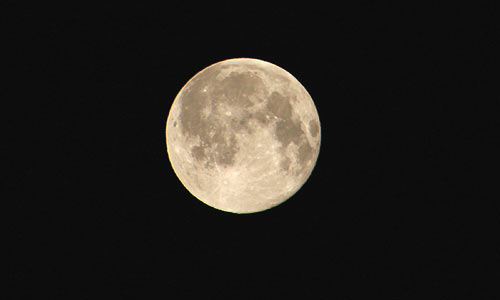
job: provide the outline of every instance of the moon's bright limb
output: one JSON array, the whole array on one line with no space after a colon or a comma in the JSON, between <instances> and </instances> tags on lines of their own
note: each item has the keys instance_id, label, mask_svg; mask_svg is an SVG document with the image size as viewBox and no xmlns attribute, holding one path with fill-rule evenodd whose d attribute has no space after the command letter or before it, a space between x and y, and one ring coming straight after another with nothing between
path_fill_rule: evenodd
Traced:
<instances>
[{"instance_id":1,"label":"moon's bright limb","mask_svg":"<svg viewBox=\"0 0 500 300\"><path fill-rule=\"evenodd\" d=\"M309 177L316 162L319 153L321 134L319 117L312 99L304 87L290 73L275 65L258 59L239 58L221 61L205 68L190 79L175 98L168 116L166 128L167 149L170 161L176 174L184 186L197 198L208 205L220 210L237 213L251 213L266 210L283 202L296 193Z\"/></svg>"}]
</instances>

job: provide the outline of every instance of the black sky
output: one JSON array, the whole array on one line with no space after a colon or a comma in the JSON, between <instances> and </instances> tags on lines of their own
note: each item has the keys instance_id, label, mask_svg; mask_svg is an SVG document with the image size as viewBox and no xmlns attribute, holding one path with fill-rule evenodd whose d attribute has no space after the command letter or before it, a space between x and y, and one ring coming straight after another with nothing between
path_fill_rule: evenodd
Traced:
<instances>
[{"instance_id":1,"label":"black sky","mask_svg":"<svg viewBox=\"0 0 500 300\"><path fill-rule=\"evenodd\" d=\"M178 0L161 6L136 5L132 6L62 7L2 5L2 47L8 49L2 60L8 79L1 85L2 111L5 133L0 143L2 154L1 197L8 206L8 268L9 283L13 293L3 299L156 299L203 298L210 299L259 299L269 297L315 299L455 299L457 295L477 299L483 294L493 299L500 295L498 230L500 217L498 198L484 191L499 178L484 175L495 169L490 156L497 153L492 146L498 138L498 116L492 105L499 100L492 87L498 82L498 47L500 27L498 7L359 5L234 4L185 4ZM235 215L215 210L198 201L181 184L170 167L165 144L165 122L173 100L186 81L203 68L222 59L248 57L267 60L289 71L306 87L315 102L321 120L322 142L319 158L310 179L296 195L282 205L260 214Z\"/></svg>"}]
</instances>

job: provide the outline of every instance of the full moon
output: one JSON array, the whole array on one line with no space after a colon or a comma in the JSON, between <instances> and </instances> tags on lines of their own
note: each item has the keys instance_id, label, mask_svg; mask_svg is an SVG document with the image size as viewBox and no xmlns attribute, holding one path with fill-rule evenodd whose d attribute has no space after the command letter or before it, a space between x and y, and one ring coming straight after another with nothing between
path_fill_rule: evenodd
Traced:
<instances>
[{"instance_id":1,"label":"full moon","mask_svg":"<svg viewBox=\"0 0 500 300\"><path fill-rule=\"evenodd\" d=\"M187 82L177 95L172 105L167 119L166 130L167 151L173 170L183 185L191 194L204 203L219 210L235 213L253 213L263 211L283 203L298 191L308 179L315 165L319 152L321 136L319 117L312 98L298 80L285 70L269 62L248 58L237 58L217 62L200 71Z\"/></svg>"}]
</instances>

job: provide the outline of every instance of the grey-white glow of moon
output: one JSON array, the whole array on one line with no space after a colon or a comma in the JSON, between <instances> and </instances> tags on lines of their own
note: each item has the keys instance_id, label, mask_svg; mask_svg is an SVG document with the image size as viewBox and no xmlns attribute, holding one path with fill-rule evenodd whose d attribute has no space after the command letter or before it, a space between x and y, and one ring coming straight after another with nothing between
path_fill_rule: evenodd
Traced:
<instances>
[{"instance_id":1,"label":"grey-white glow of moon","mask_svg":"<svg viewBox=\"0 0 500 300\"><path fill-rule=\"evenodd\" d=\"M285 70L271 63L257 59L243 58L236 58L215 63L200 71L185 84L174 100L167 119L166 130L167 151L173 170L186 189L198 199L210 206L220 210L236 213L253 213L269 209L287 200L301 188L309 177L315 165L319 152L321 136L319 117L312 98L298 80Z\"/></svg>"}]
</instances>

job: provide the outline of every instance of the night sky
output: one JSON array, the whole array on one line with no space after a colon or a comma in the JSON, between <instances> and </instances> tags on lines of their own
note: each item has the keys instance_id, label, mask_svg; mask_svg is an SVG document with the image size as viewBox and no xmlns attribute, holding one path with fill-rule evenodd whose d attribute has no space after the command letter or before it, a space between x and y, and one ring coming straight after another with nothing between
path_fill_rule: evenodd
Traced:
<instances>
[{"instance_id":1,"label":"night sky","mask_svg":"<svg viewBox=\"0 0 500 300\"><path fill-rule=\"evenodd\" d=\"M167 1L163 6L133 5L83 7L1 4L2 70L8 75L0 87L2 120L0 198L6 205L8 235L2 246L8 250L8 289L2 299L291 299L456 299L460 296L470 299L496 299L500 297L499 196L486 191L499 177L485 175L497 169L489 157L499 152L493 146L498 139L498 112L493 105L498 99L498 63L500 22L499 7L363 5L287 5L226 2L222 4L186 4L182 1ZM165 129L167 115L177 93L194 74L217 61L239 57L257 58L276 64L294 75L311 94L320 116L322 140L319 158L310 178L294 196L280 206L258 214L238 215L219 211L200 202L183 187L171 167L166 150Z\"/></svg>"}]
</instances>

